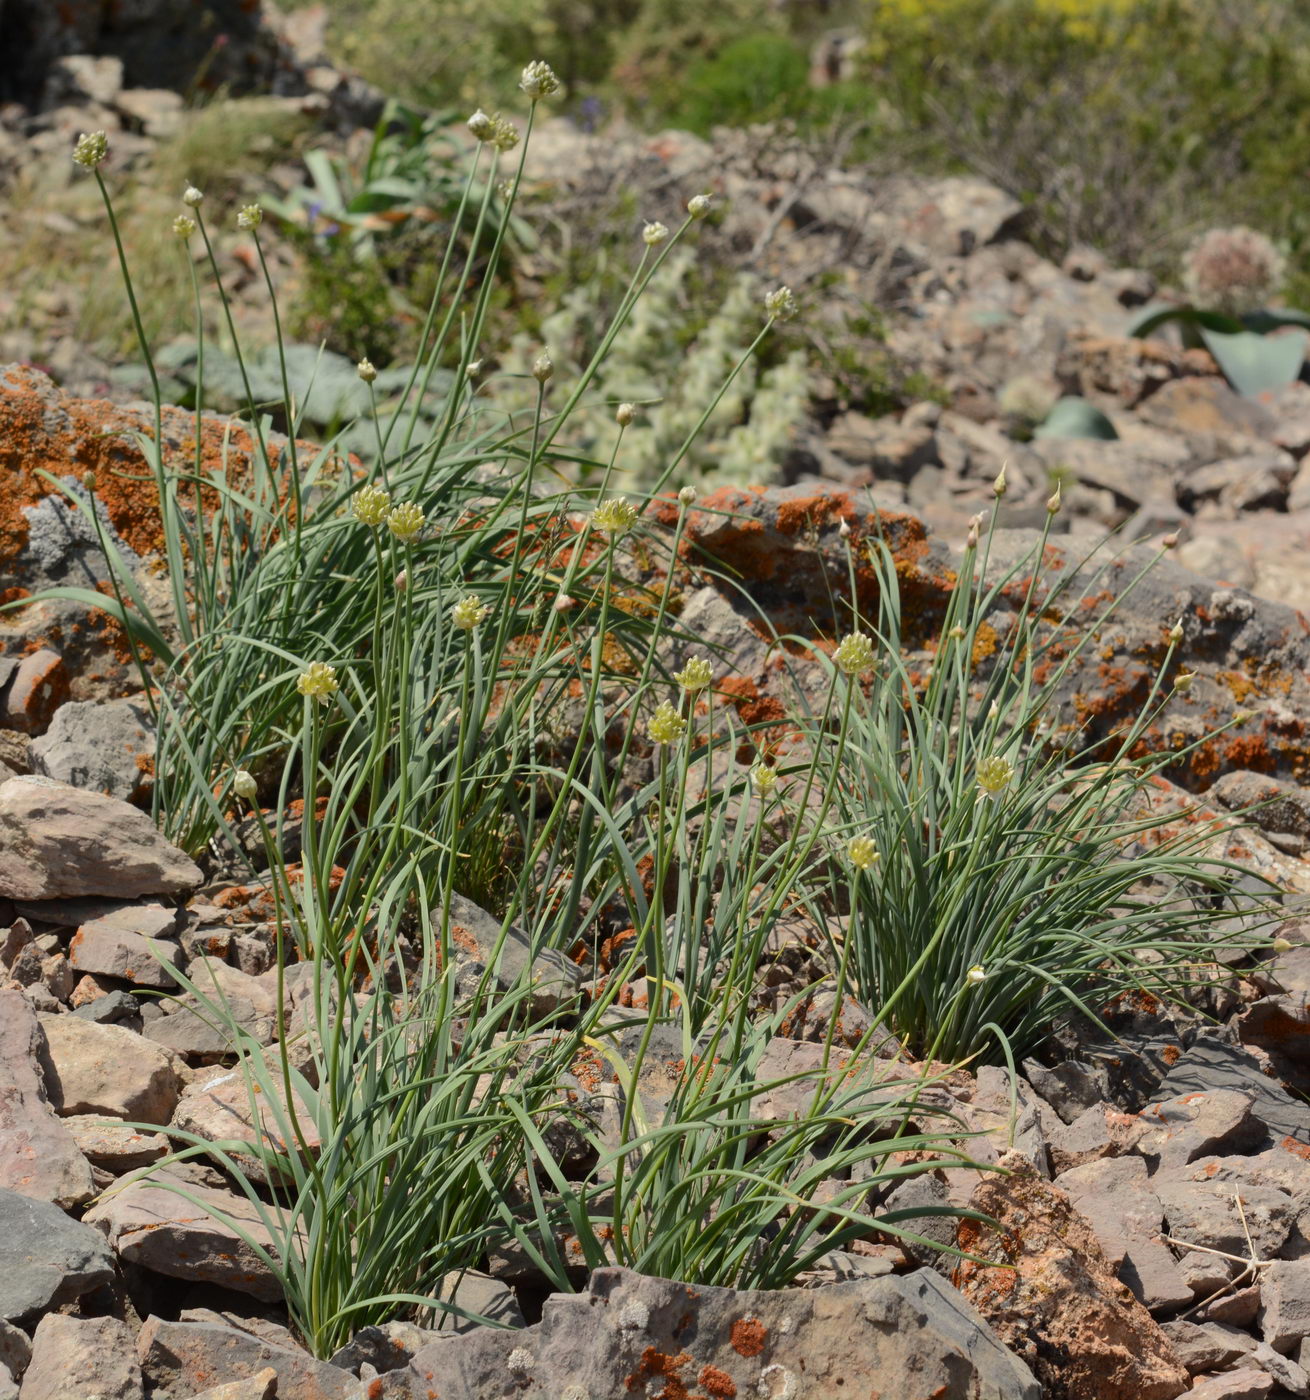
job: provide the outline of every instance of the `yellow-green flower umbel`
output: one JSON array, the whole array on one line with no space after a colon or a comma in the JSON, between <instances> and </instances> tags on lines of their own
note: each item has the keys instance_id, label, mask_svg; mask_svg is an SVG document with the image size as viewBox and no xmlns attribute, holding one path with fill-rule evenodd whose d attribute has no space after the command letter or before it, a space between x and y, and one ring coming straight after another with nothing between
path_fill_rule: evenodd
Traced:
<instances>
[{"instance_id":1,"label":"yellow-green flower umbel","mask_svg":"<svg viewBox=\"0 0 1310 1400\"><path fill-rule=\"evenodd\" d=\"M861 675L873 669L876 660L872 640L866 635L856 631L846 635L833 654L833 662L845 675L856 676Z\"/></svg>"},{"instance_id":2,"label":"yellow-green flower umbel","mask_svg":"<svg viewBox=\"0 0 1310 1400\"><path fill-rule=\"evenodd\" d=\"M847 849L847 854L851 864L858 870L867 871L880 861L880 854L873 839L866 836L859 836L850 840Z\"/></svg>"},{"instance_id":3,"label":"yellow-green flower umbel","mask_svg":"<svg viewBox=\"0 0 1310 1400\"><path fill-rule=\"evenodd\" d=\"M475 595L468 595L455 604L451 609L451 619L454 625L462 630L473 631L491 612L490 605L483 605Z\"/></svg>"},{"instance_id":4,"label":"yellow-green flower umbel","mask_svg":"<svg viewBox=\"0 0 1310 1400\"><path fill-rule=\"evenodd\" d=\"M421 507L411 501L395 506L387 515L387 527L394 536L405 543L416 538L425 524L425 515Z\"/></svg>"},{"instance_id":5,"label":"yellow-green flower umbel","mask_svg":"<svg viewBox=\"0 0 1310 1400\"><path fill-rule=\"evenodd\" d=\"M81 134L76 143L72 157L74 162L86 169L95 169L106 159L108 151L108 141L106 133L102 130Z\"/></svg>"},{"instance_id":6,"label":"yellow-green flower umbel","mask_svg":"<svg viewBox=\"0 0 1310 1400\"><path fill-rule=\"evenodd\" d=\"M239 209L236 220L238 229L245 231L253 231L259 227L262 222L263 216L262 208L256 202Z\"/></svg>"},{"instance_id":7,"label":"yellow-green flower umbel","mask_svg":"<svg viewBox=\"0 0 1310 1400\"><path fill-rule=\"evenodd\" d=\"M980 964L974 964L967 970L965 978L966 982L971 985L977 985L982 983L986 977L986 972L984 967Z\"/></svg>"},{"instance_id":8,"label":"yellow-green flower umbel","mask_svg":"<svg viewBox=\"0 0 1310 1400\"><path fill-rule=\"evenodd\" d=\"M357 520L366 525L375 528L380 526L386 522L391 506L390 494L383 486L370 484L362 487L355 495L353 502L353 512Z\"/></svg>"},{"instance_id":9,"label":"yellow-green flower umbel","mask_svg":"<svg viewBox=\"0 0 1310 1400\"><path fill-rule=\"evenodd\" d=\"M752 785L758 793L765 794L773 790L777 786L778 776L776 768L759 760L752 767L749 774Z\"/></svg>"},{"instance_id":10,"label":"yellow-green flower umbel","mask_svg":"<svg viewBox=\"0 0 1310 1400\"><path fill-rule=\"evenodd\" d=\"M297 681L297 689L302 696L315 699L325 706L339 689L335 668L328 664L320 661L314 661L302 672Z\"/></svg>"},{"instance_id":11,"label":"yellow-green flower umbel","mask_svg":"<svg viewBox=\"0 0 1310 1400\"><path fill-rule=\"evenodd\" d=\"M613 535L616 539L627 533L635 524L638 514L637 508L622 497L614 497L603 502L593 510L591 517L593 528Z\"/></svg>"},{"instance_id":12,"label":"yellow-green flower umbel","mask_svg":"<svg viewBox=\"0 0 1310 1400\"><path fill-rule=\"evenodd\" d=\"M682 671L674 673L673 678L685 691L694 692L704 689L712 684L713 674L711 663L703 657L691 657L686 662Z\"/></svg>"},{"instance_id":13,"label":"yellow-green flower umbel","mask_svg":"<svg viewBox=\"0 0 1310 1400\"><path fill-rule=\"evenodd\" d=\"M979 787L986 797L996 797L1009 786L1015 775L1014 765L1002 756L992 755L979 760L976 769L976 776Z\"/></svg>"},{"instance_id":14,"label":"yellow-green flower umbel","mask_svg":"<svg viewBox=\"0 0 1310 1400\"><path fill-rule=\"evenodd\" d=\"M667 700L661 702L648 725L649 738L658 745L670 744L680 739L687 727L686 720L681 717L674 706Z\"/></svg>"}]
</instances>

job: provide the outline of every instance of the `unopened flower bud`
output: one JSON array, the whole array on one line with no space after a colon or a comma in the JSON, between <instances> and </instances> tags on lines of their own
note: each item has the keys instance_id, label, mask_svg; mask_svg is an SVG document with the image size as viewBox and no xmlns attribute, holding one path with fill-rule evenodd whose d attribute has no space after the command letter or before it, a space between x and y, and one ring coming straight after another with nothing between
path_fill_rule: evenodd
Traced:
<instances>
[{"instance_id":1,"label":"unopened flower bud","mask_svg":"<svg viewBox=\"0 0 1310 1400\"><path fill-rule=\"evenodd\" d=\"M704 219L711 211L712 204L710 194L700 194L693 197L689 202L687 207L689 215L694 219Z\"/></svg>"},{"instance_id":2,"label":"unopened flower bud","mask_svg":"<svg viewBox=\"0 0 1310 1400\"><path fill-rule=\"evenodd\" d=\"M96 488L96 475L94 471L88 470L83 474L81 479L84 489L89 493L94 493Z\"/></svg>"},{"instance_id":3,"label":"unopened flower bud","mask_svg":"<svg viewBox=\"0 0 1310 1400\"><path fill-rule=\"evenodd\" d=\"M839 521L838 530L839 538L845 540L850 538L852 532L848 521L844 518Z\"/></svg>"},{"instance_id":4,"label":"unopened flower bud","mask_svg":"<svg viewBox=\"0 0 1310 1400\"><path fill-rule=\"evenodd\" d=\"M1179 693L1186 694L1191 688L1196 676L1196 672L1180 672L1176 678L1174 684L1174 689Z\"/></svg>"},{"instance_id":5,"label":"unopened flower bud","mask_svg":"<svg viewBox=\"0 0 1310 1400\"><path fill-rule=\"evenodd\" d=\"M182 196L182 202L189 207L196 208L203 202L204 197L203 192L194 186L188 185Z\"/></svg>"},{"instance_id":6,"label":"unopened flower bud","mask_svg":"<svg viewBox=\"0 0 1310 1400\"><path fill-rule=\"evenodd\" d=\"M1254 716L1254 711L1242 709L1235 712L1232 718L1234 725L1242 725L1251 721Z\"/></svg>"},{"instance_id":7,"label":"unopened flower bud","mask_svg":"<svg viewBox=\"0 0 1310 1400\"><path fill-rule=\"evenodd\" d=\"M1008 488L1008 484L1006 478L1006 470L1009 462L1004 462L998 474L994 480L992 489L995 497L999 499L1005 495Z\"/></svg>"},{"instance_id":8,"label":"unopened flower bud","mask_svg":"<svg viewBox=\"0 0 1310 1400\"><path fill-rule=\"evenodd\" d=\"M1175 646L1181 643L1184 638L1184 631L1181 617L1170 630L1168 636L1169 643Z\"/></svg>"},{"instance_id":9,"label":"unopened flower bud","mask_svg":"<svg viewBox=\"0 0 1310 1400\"><path fill-rule=\"evenodd\" d=\"M483 361L481 359L470 361L465 368L465 374L467 378L475 378L481 373L483 366Z\"/></svg>"},{"instance_id":10,"label":"unopened flower bud","mask_svg":"<svg viewBox=\"0 0 1310 1400\"><path fill-rule=\"evenodd\" d=\"M357 374L360 380L369 385L373 384L377 377L378 372L376 368L367 357L363 357L357 364Z\"/></svg>"},{"instance_id":11,"label":"unopened flower bud","mask_svg":"<svg viewBox=\"0 0 1310 1400\"><path fill-rule=\"evenodd\" d=\"M619 404L615 412L616 423L621 427L626 427L631 424L635 416L635 406L627 401Z\"/></svg>"},{"instance_id":12,"label":"unopened flower bud","mask_svg":"<svg viewBox=\"0 0 1310 1400\"><path fill-rule=\"evenodd\" d=\"M472 135L480 142L488 141L493 137L495 129L495 120L479 107L470 117L467 121L467 126Z\"/></svg>"},{"instance_id":13,"label":"unopened flower bud","mask_svg":"<svg viewBox=\"0 0 1310 1400\"><path fill-rule=\"evenodd\" d=\"M1290 951L1293 945L1288 939L1282 937L1278 937L1273 940L1272 947L1276 953L1282 953Z\"/></svg>"},{"instance_id":14,"label":"unopened flower bud","mask_svg":"<svg viewBox=\"0 0 1310 1400\"><path fill-rule=\"evenodd\" d=\"M698 494L696 487L692 485L687 485L679 489L678 496L679 503L684 507L689 508L696 501Z\"/></svg>"},{"instance_id":15,"label":"unopened flower bud","mask_svg":"<svg viewBox=\"0 0 1310 1400\"><path fill-rule=\"evenodd\" d=\"M409 578L407 569L401 569L395 576L393 583L394 590L398 592L403 592L407 590L409 586Z\"/></svg>"},{"instance_id":16,"label":"unopened flower bud","mask_svg":"<svg viewBox=\"0 0 1310 1400\"><path fill-rule=\"evenodd\" d=\"M1179 542L1179 536L1177 532L1173 532L1164 536L1161 540L1161 546L1168 551L1176 547Z\"/></svg>"},{"instance_id":17,"label":"unopened flower bud","mask_svg":"<svg viewBox=\"0 0 1310 1400\"><path fill-rule=\"evenodd\" d=\"M1046 509L1049 514L1053 516L1060 510L1061 504L1061 483L1057 482L1055 490L1046 503Z\"/></svg>"},{"instance_id":18,"label":"unopened flower bud","mask_svg":"<svg viewBox=\"0 0 1310 1400\"><path fill-rule=\"evenodd\" d=\"M554 371L553 362L548 352L543 349L534 361L531 370L532 375L540 384L545 385L553 375Z\"/></svg>"},{"instance_id":19,"label":"unopened flower bud","mask_svg":"<svg viewBox=\"0 0 1310 1400\"><path fill-rule=\"evenodd\" d=\"M949 636L957 641L964 640L967 635L966 629L961 624L954 624L949 631Z\"/></svg>"},{"instance_id":20,"label":"unopened flower bud","mask_svg":"<svg viewBox=\"0 0 1310 1400\"><path fill-rule=\"evenodd\" d=\"M555 600L554 605L555 612L563 613L568 612L576 605L576 601L572 596L565 593L560 593Z\"/></svg>"},{"instance_id":21,"label":"unopened flower bud","mask_svg":"<svg viewBox=\"0 0 1310 1400\"><path fill-rule=\"evenodd\" d=\"M257 782L247 770L238 769L233 776L232 787L234 794L239 798L245 801L254 801L257 795Z\"/></svg>"}]
</instances>

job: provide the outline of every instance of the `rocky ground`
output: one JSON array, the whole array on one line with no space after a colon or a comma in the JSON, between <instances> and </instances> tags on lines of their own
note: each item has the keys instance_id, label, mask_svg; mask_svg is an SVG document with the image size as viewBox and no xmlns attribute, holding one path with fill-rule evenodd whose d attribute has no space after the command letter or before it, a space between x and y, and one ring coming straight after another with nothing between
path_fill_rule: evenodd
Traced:
<instances>
[{"instance_id":1,"label":"rocky ground","mask_svg":"<svg viewBox=\"0 0 1310 1400\"><path fill-rule=\"evenodd\" d=\"M223 1037L176 988L160 961L216 978L256 1037L270 1043L277 1009L270 910L260 888L199 868L158 834L148 818L154 739L122 637L105 614L70 601L32 604L0 618L0 1399L187 1400L402 1398L836 1396L1139 1400L1310 1397L1310 799L1305 793L1310 707L1310 382L1255 401L1231 391L1205 353L1123 335L1131 310L1157 294L1145 276L1079 252L1055 267L1025 242L1021 209L977 180L877 181L734 135L713 146L687 136L592 138L556 121L544 125L529 166L543 198L564 201L628 180L671 204L707 186L721 196L723 252L819 295L815 269L843 269L828 295L896 309L889 343L904 365L941 386L934 399L876 419L855 406L838 376L823 382L782 466L784 484L703 496L688 521L689 539L738 573L738 588L708 575L683 606L682 623L733 659L725 687L749 719L782 712L767 645L742 622L756 608L780 631L831 628L816 598L840 556L840 531L880 509L917 614L930 621L950 582L951 561L1003 462L1011 484L994 548L1002 559L1024 547L1056 479L1064 494L1056 568L1110 527L1126 542L1178 541L1067 684L1066 705L1093 738L1131 711L1163 620L1184 622L1183 663L1199 677L1163 742L1183 744L1246 709L1252 721L1204 745L1163 800L1201 793L1212 819L1267 797L1255 830L1217 830L1216 849L1281 890L1284 917L1266 958L1219 967L1203 1008L1170 1008L1146 997L1111 1008L1112 1046L1073 1034L1019 1068L954 1074L941 1091L1007 1177L945 1169L907 1184L896 1205L971 1204L1002 1222L1001 1244L952 1230L944 1238L997 1260L991 1267L883 1243L829 1258L803 1288L770 1294L693 1287L602 1268L580 1293L534 1303L541 1285L505 1259L461 1280L459 1301L514 1327L436 1334L402 1321L366 1330L328 1363L311 1359L287 1328L275 1278L239 1237L141 1176L170 1149L170 1129L217 1140L248 1110ZM109 573L95 537L40 472L76 491L94 470L103 526L156 588L159 538L132 433L145 423L141 407L66 393L39 369L16 364L0 371L0 598L15 602L57 583L106 590ZM106 124L149 141L153 109L140 95L139 34L121 40L126 86L89 98L5 113L11 140L63 148L74 129ZM1017 380L1030 398L1079 393L1110 416L1117 441L1031 438L1015 409ZM244 1204L215 1166L169 1166L193 1195L241 1216ZM327 69L307 79L275 45L272 68L324 98L358 92ZM244 451L241 429L211 419L202 455ZM191 456L192 417L165 415L169 445ZM776 1041L779 1072L808 1052L804 1041ZM657 502L645 528L667 527Z\"/></svg>"}]
</instances>

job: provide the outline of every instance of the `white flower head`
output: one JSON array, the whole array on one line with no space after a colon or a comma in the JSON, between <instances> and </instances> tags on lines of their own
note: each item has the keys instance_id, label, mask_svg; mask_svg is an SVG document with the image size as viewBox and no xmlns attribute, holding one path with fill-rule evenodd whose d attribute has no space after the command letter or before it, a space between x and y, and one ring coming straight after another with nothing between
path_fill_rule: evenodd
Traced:
<instances>
[{"instance_id":1,"label":"white flower head","mask_svg":"<svg viewBox=\"0 0 1310 1400\"><path fill-rule=\"evenodd\" d=\"M967 971L965 977L966 983L970 985L977 985L982 983L985 979L987 974L985 968L980 964L974 964Z\"/></svg>"},{"instance_id":2,"label":"white flower head","mask_svg":"<svg viewBox=\"0 0 1310 1400\"><path fill-rule=\"evenodd\" d=\"M756 762L749 771L749 777L752 785L758 793L765 794L775 789L778 781L778 774L775 767L761 760Z\"/></svg>"},{"instance_id":3,"label":"white flower head","mask_svg":"<svg viewBox=\"0 0 1310 1400\"><path fill-rule=\"evenodd\" d=\"M560 89L560 80L548 63L541 60L536 60L527 64L523 70L519 84L520 89L533 101L552 95Z\"/></svg>"},{"instance_id":4,"label":"white flower head","mask_svg":"<svg viewBox=\"0 0 1310 1400\"><path fill-rule=\"evenodd\" d=\"M179 238L183 240L189 239L196 232L197 226L195 220L186 215L177 215L172 223L172 231Z\"/></svg>"},{"instance_id":5,"label":"white flower head","mask_svg":"<svg viewBox=\"0 0 1310 1400\"><path fill-rule=\"evenodd\" d=\"M666 225L658 221L644 223L642 234L643 241L649 246L654 247L665 242L669 237L669 231Z\"/></svg>"},{"instance_id":6,"label":"white flower head","mask_svg":"<svg viewBox=\"0 0 1310 1400\"><path fill-rule=\"evenodd\" d=\"M96 169L106 159L108 151L108 140L105 131L100 130L81 134L76 142L72 158L74 162L88 170Z\"/></svg>"},{"instance_id":7,"label":"white flower head","mask_svg":"<svg viewBox=\"0 0 1310 1400\"><path fill-rule=\"evenodd\" d=\"M764 302L766 313L773 320L785 321L794 317L799 310L794 295L789 287L784 285L779 287L765 296Z\"/></svg>"},{"instance_id":8,"label":"white flower head","mask_svg":"<svg viewBox=\"0 0 1310 1400\"><path fill-rule=\"evenodd\" d=\"M261 206L255 202L242 208L237 214L237 225L240 230L247 231L252 231L258 228L262 222L263 214Z\"/></svg>"}]
</instances>

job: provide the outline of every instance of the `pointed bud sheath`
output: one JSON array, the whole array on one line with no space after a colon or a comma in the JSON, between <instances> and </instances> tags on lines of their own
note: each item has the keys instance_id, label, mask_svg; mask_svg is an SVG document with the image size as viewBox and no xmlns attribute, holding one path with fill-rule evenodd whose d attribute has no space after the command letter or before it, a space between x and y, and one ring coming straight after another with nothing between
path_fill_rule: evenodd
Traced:
<instances>
[{"instance_id":1,"label":"pointed bud sheath","mask_svg":"<svg viewBox=\"0 0 1310 1400\"><path fill-rule=\"evenodd\" d=\"M1174 688L1178 693L1186 694L1190 690L1197 674L1193 672L1180 672L1175 681Z\"/></svg>"},{"instance_id":2,"label":"pointed bud sheath","mask_svg":"<svg viewBox=\"0 0 1310 1400\"><path fill-rule=\"evenodd\" d=\"M1184 637L1184 632L1181 617L1170 630L1168 636L1170 644L1176 646L1182 642Z\"/></svg>"},{"instance_id":3,"label":"pointed bud sheath","mask_svg":"<svg viewBox=\"0 0 1310 1400\"><path fill-rule=\"evenodd\" d=\"M553 362L548 352L543 349L532 365L531 373L538 382L544 386L554 374Z\"/></svg>"},{"instance_id":4,"label":"pointed bud sheath","mask_svg":"<svg viewBox=\"0 0 1310 1400\"><path fill-rule=\"evenodd\" d=\"M1046 509L1049 514L1053 516L1058 513L1061 507L1061 484L1057 483L1055 491L1046 502Z\"/></svg>"},{"instance_id":5,"label":"pointed bud sheath","mask_svg":"<svg viewBox=\"0 0 1310 1400\"><path fill-rule=\"evenodd\" d=\"M1175 532L1164 536L1161 540L1161 546L1168 551L1176 547L1179 542L1179 535Z\"/></svg>"},{"instance_id":6,"label":"pointed bud sheath","mask_svg":"<svg viewBox=\"0 0 1310 1400\"><path fill-rule=\"evenodd\" d=\"M838 529L839 537L844 540L849 539L851 535L851 529L849 524L844 518L840 520Z\"/></svg>"},{"instance_id":7,"label":"pointed bud sheath","mask_svg":"<svg viewBox=\"0 0 1310 1400\"><path fill-rule=\"evenodd\" d=\"M966 538L966 549L973 549L977 547L979 542L979 536L977 526L971 522Z\"/></svg>"},{"instance_id":8,"label":"pointed bud sheath","mask_svg":"<svg viewBox=\"0 0 1310 1400\"><path fill-rule=\"evenodd\" d=\"M368 358L364 356L357 364L357 374L359 379L370 386L377 378L377 370Z\"/></svg>"},{"instance_id":9,"label":"pointed bud sheath","mask_svg":"<svg viewBox=\"0 0 1310 1400\"><path fill-rule=\"evenodd\" d=\"M1006 470L1009 462L1004 462L1001 468L993 483L992 491L994 495L998 500L1004 496L1008 488L1008 484L1006 478Z\"/></svg>"}]
</instances>

